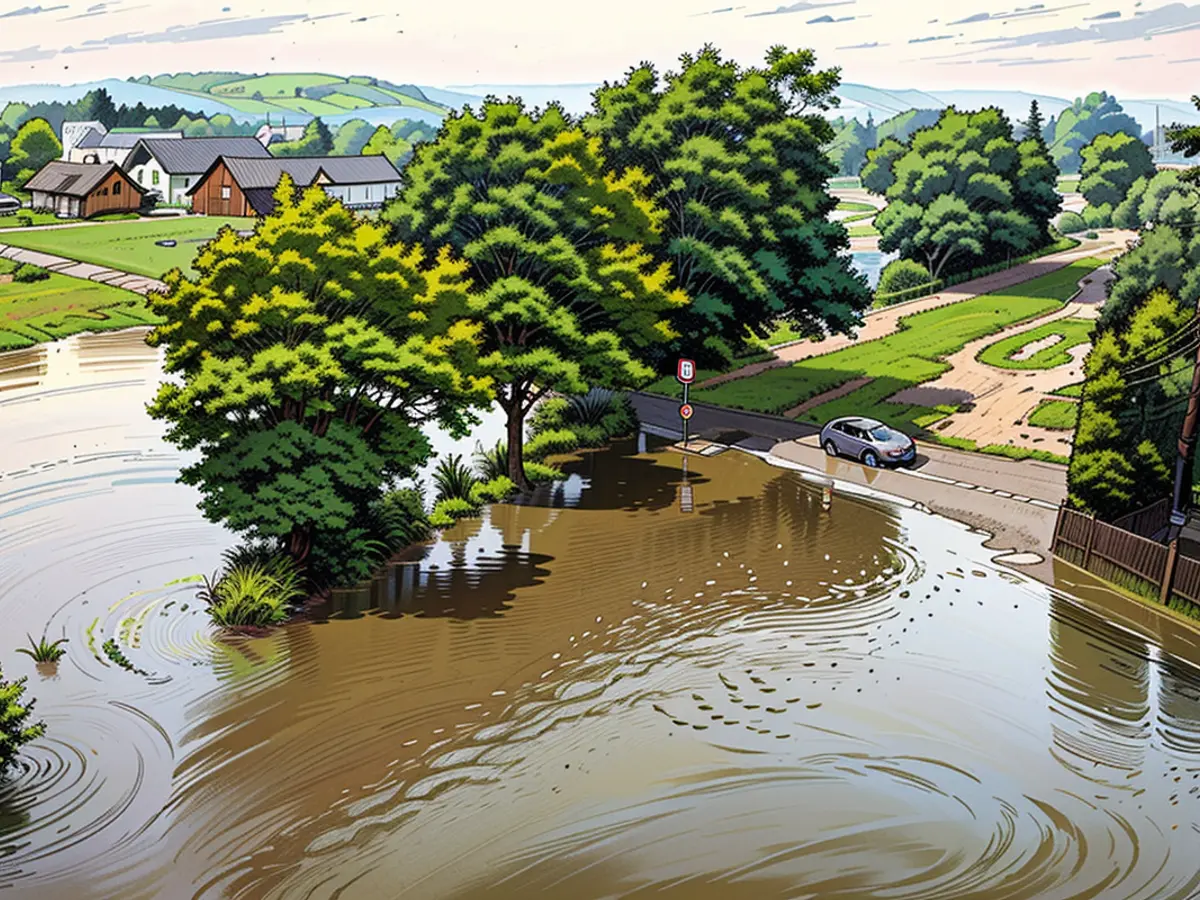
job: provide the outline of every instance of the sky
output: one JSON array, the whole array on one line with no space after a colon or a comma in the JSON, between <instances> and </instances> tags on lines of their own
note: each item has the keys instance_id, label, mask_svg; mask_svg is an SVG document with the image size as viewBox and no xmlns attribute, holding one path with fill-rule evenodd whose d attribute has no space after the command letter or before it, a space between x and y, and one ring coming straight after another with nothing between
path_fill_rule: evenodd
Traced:
<instances>
[{"instance_id":1,"label":"sky","mask_svg":"<svg viewBox=\"0 0 1200 900\"><path fill-rule=\"evenodd\" d=\"M988 0L841 0L748 2L716 9L713 0L557 0L463 0L375 2L364 0L197 0L191 3L174 0L0 0L0 85L77 82L186 71L230 70L253 73L315 71L345 76L358 74L427 86L581 84L620 77L631 65L647 60L669 69L680 54L710 42L744 63L757 63L772 43L815 49L820 65L841 67L843 81L894 89L1003 88L1072 97L1098 88L1129 97L1186 98L1200 91L1200 3L1162 3L1155 0L1018 0L1012 7Z\"/></svg>"}]
</instances>

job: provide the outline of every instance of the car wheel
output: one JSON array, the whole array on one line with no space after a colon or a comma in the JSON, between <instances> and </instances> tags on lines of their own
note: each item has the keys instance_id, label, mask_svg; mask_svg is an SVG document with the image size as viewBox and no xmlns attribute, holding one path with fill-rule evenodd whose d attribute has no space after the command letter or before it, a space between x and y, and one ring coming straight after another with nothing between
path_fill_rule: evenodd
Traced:
<instances>
[{"instance_id":1,"label":"car wheel","mask_svg":"<svg viewBox=\"0 0 1200 900\"><path fill-rule=\"evenodd\" d=\"M874 451L868 450L862 455L862 463L868 467L874 468L879 466L879 459L877 455Z\"/></svg>"},{"instance_id":2,"label":"car wheel","mask_svg":"<svg viewBox=\"0 0 1200 900\"><path fill-rule=\"evenodd\" d=\"M834 441L830 439L825 442L824 449L828 456L832 457L836 457L838 453L837 447Z\"/></svg>"}]
</instances>

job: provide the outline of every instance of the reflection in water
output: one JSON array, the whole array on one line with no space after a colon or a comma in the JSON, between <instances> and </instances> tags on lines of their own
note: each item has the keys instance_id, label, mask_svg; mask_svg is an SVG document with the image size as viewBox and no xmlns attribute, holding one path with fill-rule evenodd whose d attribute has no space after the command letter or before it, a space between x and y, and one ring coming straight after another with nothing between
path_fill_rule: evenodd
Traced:
<instances>
[{"instance_id":1,"label":"reflection in water","mask_svg":"<svg viewBox=\"0 0 1200 900\"><path fill-rule=\"evenodd\" d=\"M819 489L737 452L706 459L624 445L567 463L570 478L521 505L502 505L401 556L369 583L334 595L312 622L295 622L263 638L215 636L195 602L195 574L213 569L230 536L198 519L194 492L173 480L180 461L142 411L159 377L157 355L83 339L49 347L39 385L0 393L0 427L20 429L0 465L0 615L8 633L65 633L72 641L56 672L42 672L0 645L6 673L27 676L51 730L0 792L0 890L16 898L581 898L635 897L728 898L1192 898L1200 888L1192 851L1200 817L1200 680L1185 662L1041 587L991 566L976 534L926 513L843 497L823 512ZM145 677L114 668L97 648L114 634Z\"/></svg>"}]
</instances>

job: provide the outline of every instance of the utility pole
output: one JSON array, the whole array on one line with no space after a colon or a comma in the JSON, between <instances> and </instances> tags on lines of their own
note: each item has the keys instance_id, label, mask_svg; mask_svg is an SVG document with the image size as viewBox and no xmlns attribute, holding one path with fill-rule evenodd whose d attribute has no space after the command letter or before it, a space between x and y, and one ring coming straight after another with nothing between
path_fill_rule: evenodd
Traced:
<instances>
[{"instance_id":1,"label":"utility pole","mask_svg":"<svg viewBox=\"0 0 1200 900\"><path fill-rule=\"evenodd\" d=\"M1186 413L1181 428L1177 446L1172 508L1170 520L1172 538L1177 536L1180 528L1186 524L1188 511L1191 505L1191 493L1198 426L1200 426L1200 346L1196 352L1193 374Z\"/></svg>"}]
</instances>

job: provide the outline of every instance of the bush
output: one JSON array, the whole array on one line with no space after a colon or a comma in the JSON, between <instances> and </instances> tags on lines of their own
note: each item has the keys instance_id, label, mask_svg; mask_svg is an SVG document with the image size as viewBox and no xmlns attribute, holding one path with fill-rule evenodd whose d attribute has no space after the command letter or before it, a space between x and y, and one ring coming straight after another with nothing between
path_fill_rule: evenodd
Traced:
<instances>
[{"instance_id":1,"label":"bush","mask_svg":"<svg viewBox=\"0 0 1200 900\"><path fill-rule=\"evenodd\" d=\"M1099 236L1096 231L1087 231L1084 236L1089 239L1097 239Z\"/></svg>"},{"instance_id":2,"label":"bush","mask_svg":"<svg viewBox=\"0 0 1200 900\"><path fill-rule=\"evenodd\" d=\"M544 400L539 404L529 419L529 429L531 436L546 431L563 428L567 425L566 416L569 405L568 399L564 397L553 397Z\"/></svg>"},{"instance_id":3,"label":"bush","mask_svg":"<svg viewBox=\"0 0 1200 900\"><path fill-rule=\"evenodd\" d=\"M1081 215L1072 211L1067 211L1060 216L1058 227L1061 232L1065 234L1071 234L1083 232L1087 229L1087 224Z\"/></svg>"},{"instance_id":4,"label":"bush","mask_svg":"<svg viewBox=\"0 0 1200 900\"><path fill-rule=\"evenodd\" d=\"M208 606L209 614L214 623L224 627L263 627L280 623L288 617L291 605L304 597L301 575L289 559L280 555L246 559L255 554L256 548L227 555L227 567L220 576L210 579L206 576L197 597Z\"/></svg>"},{"instance_id":5,"label":"bush","mask_svg":"<svg viewBox=\"0 0 1200 900\"><path fill-rule=\"evenodd\" d=\"M1098 206L1086 206L1083 212L1083 219L1087 227L1091 229L1108 228L1111 224L1113 211L1111 205L1107 204L1102 204Z\"/></svg>"},{"instance_id":6,"label":"bush","mask_svg":"<svg viewBox=\"0 0 1200 900\"><path fill-rule=\"evenodd\" d=\"M498 441L492 448L484 448L481 442L477 442L473 460L477 474L485 481L489 481L501 476L505 476L508 470L507 451L507 444L503 441Z\"/></svg>"},{"instance_id":7,"label":"bush","mask_svg":"<svg viewBox=\"0 0 1200 900\"><path fill-rule=\"evenodd\" d=\"M883 269L876 290L876 294L890 294L922 287L930 283L934 280L924 266L914 260L904 259L896 259L891 262Z\"/></svg>"},{"instance_id":8,"label":"bush","mask_svg":"<svg viewBox=\"0 0 1200 900\"><path fill-rule=\"evenodd\" d=\"M560 480L566 476L561 470L545 464L537 462L526 462L524 467L527 478L534 484Z\"/></svg>"},{"instance_id":9,"label":"bush","mask_svg":"<svg viewBox=\"0 0 1200 900\"><path fill-rule=\"evenodd\" d=\"M387 542L387 555L402 547L429 539L431 527L425 512L423 494L419 489L407 488L392 491L384 495L377 503L376 510L380 524L381 537Z\"/></svg>"},{"instance_id":10,"label":"bush","mask_svg":"<svg viewBox=\"0 0 1200 900\"><path fill-rule=\"evenodd\" d=\"M542 432L535 435L525 444L524 453L527 460L540 461L551 455L573 452L580 447L580 441L575 432L565 428L561 428Z\"/></svg>"},{"instance_id":11,"label":"bush","mask_svg":"<svg viewBox=\"0 0 1200 900\"><path fill-rule=\"evenodd\" d=\"M2 679L4 674L0 671L0 778L15 762L17 755L23 746L42 737L45 733L45 724L41 722L27 724L34 706L34 701L21 705L27 679L22 678L10 683Z\"/></svg>"},{"instance_id":12,"label":"bush","mask_svg":"<svg viewBox=\"0 0 1200 900\"><path fill-rule=\"evenodd\" d=\"M502 502L516 492L516 486L512 480L504 474L484 482L479 482L473 487L470 500L478 507L488 503Z\"/></svg>"},{"instance_id":13,"label":"bush","mask_svg":"<svg viewBox=\"0 0 1200 900\"><path fill-rule=\"evenodd\" d=\"M67 652L61 645L67 643L68 639L64 638L51 642L44 637L39 641L35 641L32 636L27 634L30 646L19 648L15 651L31 657L37 663L50 663L57 662Z\"/></svg>"},{"instance_id":14,"label":"bush","mask_svg":"<svg viewBox=\"0 0 1200 900\"><path fill-rule=\"evenodd\" d=\"M570 424L593 426L600 425L611 410L616 396L614 391L603 388L592 388L586 394L574 396L567 398L567 406L564 412L564 421Z\"/></svg>"},{"instance_id":15,"label":"bush","mask_svg":"<svg viewBox=\"0 0 1200 900\"><path fill-rule=\"evenodd\" d=\"M436 487L436 500L460 499L469 500L472 489L478 480L471 467L464 462L461 455L454 454L440 460L432 476Z\"/></svg>"},{"instance_id":16,"label":"bush","mask_svg":"<svg viewBox=\"0 0 1200 900\"><path fill-rule=\"evenodd\" d=\"M13 281L19 283L32 283L49 279L50 273L46 270L40 267L24 263L21 263L12 274Z\"/></svg>"},{"instance_id":17,"label":"bush","mask_svg":"<svg viewBox=\"0 0 1200 900\"><path fill-rule=\"evenodd\" d=\"M435 528L446 528L452 526L458 519L478 514L478 506L474 505L470 500L458 497L452 497L440 500L436 503L429 517L429 521Z\"/></svg>"}]
</instances>

